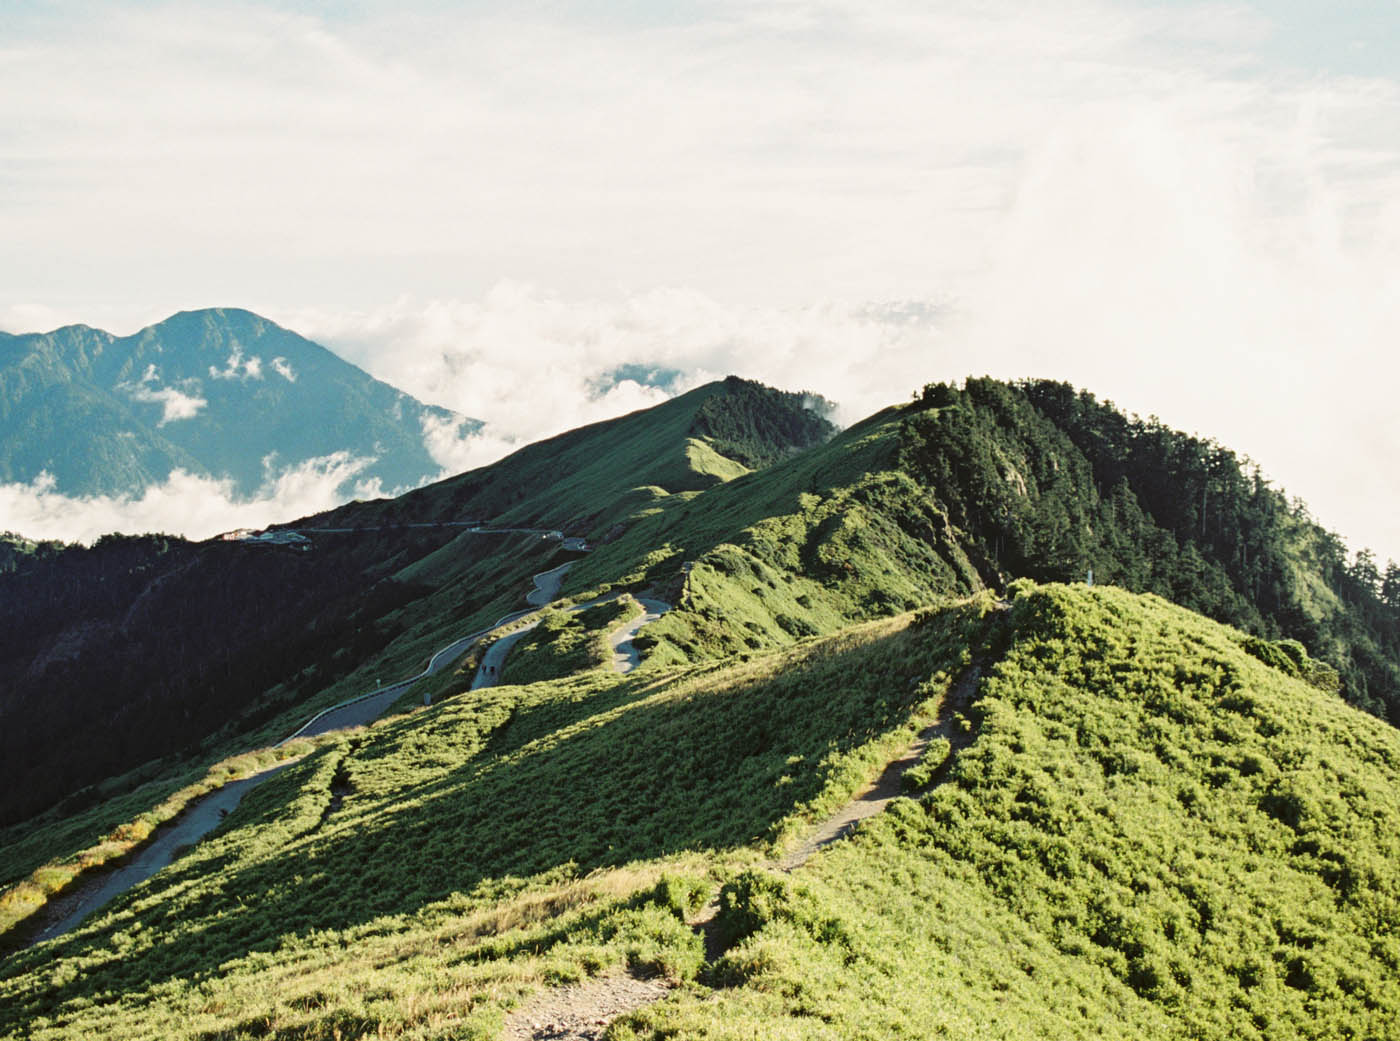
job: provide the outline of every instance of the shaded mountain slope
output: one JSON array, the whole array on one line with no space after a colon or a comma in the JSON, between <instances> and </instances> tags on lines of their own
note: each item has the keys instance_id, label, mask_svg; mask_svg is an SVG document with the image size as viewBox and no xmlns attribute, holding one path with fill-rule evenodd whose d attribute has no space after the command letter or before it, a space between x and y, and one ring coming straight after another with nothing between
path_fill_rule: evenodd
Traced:
<instances>
[{"instance_id":1,"label":"shaded mountain slope","mask_svg":"<svg viewBox=\"0 0 1400 1041\"><path fill-rule=\"evenodd\" d=\"M698 412L745 445L751 461L788 455L832 432L829 423L804 408L804 398L732 379L704 387L655 409L595 425L529 448L489 468L393 500L354 505L308 521L309 527L366 526L385 530L315 536L310 552L219 542L197 544L166 537L107 537L90 549L42 547L17 539L5 543L0 561L0 668L10 680L0 691L0 825L14 823L66 797L69 814L112 793L95 784L152 760L210 753L220 743L247 741L254 732L286 728L334 701L421 668L418 657L517 608L530 576L561 550L529 535L463 533L459 527L404 527L488 512L523 491L525 504L497 519L551 522L561 516L620 509L665 494L656 481L687 488L723 480L720 471L747 472L696 435ZM462 489L477 489L479 497L460 501ZM138 773L141 779L162 768L159 762ZM638 497L627 491L643 484L653 486Z\"/></svg>"},{"instance_id":2,"label":"shaded mountain slope","mask_svg":"<svg viewBox=\"0 0 1400 1041\"><path fill-rule=\"evenodd\" d=\"M158 536L108 536L89 548L72 547L0 579L0 666L7 678L0 697L0 822L9 825L66 798L56 813L67 816L165 771L182 772L228 745L283 736L319 708L420 668L438 633L488 624L515 605L528 575L539 568L552 548L522 535L482 535L463 540L430 575L431 581L397 575L461 536L457 529L408 529L375 535L327 539L311 552L215 541L199 544ZM102 783L137 767L141 769L122 782Z\"/></svg>"},{"instance_id":3,"label":"shaded mountain slope","mask_svg":"<svg viewBox=\"0 0 1400 1041\"><path fill-rule=\"evenodd\" d=\"M135 494L148 485L163 482L176 467L196 474L231 478L240 494L253 493L273 474L307 461L341 453L369 461L355 479L381 482L386 489L412 487L442 471L424 446L425 427L437 424L470 429L472 424L446 409L425 405L377 380L318 345L249 312L232 308L183 312L125 338L77 325L42 334L0 337L0 482L30 482L46 471L65 495Z\"/></svg>"}]
</instances>

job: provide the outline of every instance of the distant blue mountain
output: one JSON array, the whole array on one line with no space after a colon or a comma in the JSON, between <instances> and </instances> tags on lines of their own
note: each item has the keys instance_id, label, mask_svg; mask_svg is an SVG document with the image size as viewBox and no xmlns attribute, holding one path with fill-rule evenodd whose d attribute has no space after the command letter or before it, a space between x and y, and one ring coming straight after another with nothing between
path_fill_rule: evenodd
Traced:
<instances>
[{"instance_id":1,"label":"distant blue mountain","mask_svg":"<svg viewBox=\"0 0 1400 1041\"><path fill-rule=\"evenodd\" d=\"M317 344L243 309L185 311L125 338L80 325L42 334L0 335L0 482L28 482L47 471L66 495L137 494L148 485L165 481L176 467L200 475L231 478L242 495L256 491L273 472L340 451L375 460L355 480L380 478L386 492L415 486L441 473L424 445L424 424L460 423L467 432L481 426L449 410L425 404L381 382Z\"/></svg>"}]
</instances>

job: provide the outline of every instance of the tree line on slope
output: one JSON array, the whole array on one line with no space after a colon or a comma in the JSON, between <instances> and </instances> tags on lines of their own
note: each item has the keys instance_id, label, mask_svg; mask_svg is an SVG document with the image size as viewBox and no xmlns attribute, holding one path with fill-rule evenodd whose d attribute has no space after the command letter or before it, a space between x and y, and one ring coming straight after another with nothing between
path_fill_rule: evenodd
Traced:
<instances>
[{"instance_id":1,"label":"tree line on slope","mask_svg":"<svg viewBox=\"0 0 1400 1041\"><path fill-rule=\"evenodd\" d=\"M707 438L717 451L751 469L763 468L830 438L837 430L825 417L835 406L818 395L777 390L730 375L724 382L725 394L708 397L696 411L691 429L695 436Z\"/></svg>"},{"instance_id":2,"label":"tree line on slope","mask_svg":"<svg viewBox=\"0 0 1400 1041\"><path fill-rule=\"evenodd\" d=\"M1392 562L1382 576L1368 550L1349 560L1342 540L1316 523L1302 505L1269 484L1255 465L1215 442L1173 430L1156 420L1125 416L1112 405L1060 382L1037 380L1011 384L989 379L969 379L964 386L928 384L902 425L902 464L926 484L963 534L968 553L989 585L1000 586L1012 575L1047 581L1084 580L1091 568L1097 580L1162 595L1194 610L1271 639L1295 638L1340 670L1347 700L1400 725L1400 569Z\"/></svg>"}]
</instances>

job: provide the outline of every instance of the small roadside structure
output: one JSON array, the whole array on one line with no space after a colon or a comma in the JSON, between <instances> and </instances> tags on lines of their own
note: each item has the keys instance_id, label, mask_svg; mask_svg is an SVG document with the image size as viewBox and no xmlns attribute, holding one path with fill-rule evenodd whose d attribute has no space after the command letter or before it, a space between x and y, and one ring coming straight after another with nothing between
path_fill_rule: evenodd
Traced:
<instances>
[{"instance_id":1,"label":"small roadside structure","mask_svg":"<svg viewBox=\"0 0 1400 1041\"><path fill-rule=\"evenodd\" d=\"M308 551L311 547L311 539L299 532L286 530L252 533L240 539L243 544L250 545L272 545L291 546Z\"/></svg>"}]
</instances>

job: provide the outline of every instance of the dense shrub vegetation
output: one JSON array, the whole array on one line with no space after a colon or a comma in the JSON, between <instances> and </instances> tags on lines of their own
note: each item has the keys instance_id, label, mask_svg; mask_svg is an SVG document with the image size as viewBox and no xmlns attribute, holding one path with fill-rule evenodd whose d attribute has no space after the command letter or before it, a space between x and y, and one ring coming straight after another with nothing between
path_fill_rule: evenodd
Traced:
<instances>
[{"instance_id":1,"label":"dense shrub vegetation","mask_svg":"<svg viewBox=\"0 0 1400 1041\"><path fill-rule=\"evenodd\" d=\"M751 469L759 469L827 440L836 430L825 416L835 408L831 403L810 394L777 391L734 377L724 380L726 394L707 398L695 412L691 433L710 442L717 451Z\"/></svg>"},{"instance_id":2,"label":"dense shrub vegetation","mask_svg":"<svg viewBox=\"0 0 1400 1041\"><path fill-rule=\"evenodd\" d=\"M1347 700L1400 724L1400 570L1393 562L1382 577L1369 551L1359 552L1349 563L1342 540L1313 522L1304 507L1271 486L1256 467L1216 443L1129 416L1064 384L1042 381L1013 385L982 378L960 388L940 383L927 386L902 428L903 465L927 485L959 530L961 543L987 583L998 585L1015 576L1061 581L1083 579L1091 568L1097 581L1160 594L1202 613L1270 638L1291 637L1340 669Z\"/></svg>"},{"instance_id":3,"label":"dense shrub vegetation","mask_svg":"<svg viewBox=\"0 0 1400 1041\"><path fill-rule=\"evenodd\" d=\"M738 942L699 985L637 1017L618 1037L889 1037L1390 1038L1400 1014L1400 734L1337 700L1245 655L1231 633L1156 599L1054 587L1023 593L1014 604L1010 650L987 674L973 713L976 741L958 755L947 782L869 822L853 841L835 846L789 882L761 872L736 879L726 900Z\"/></svg>"}]
</instances>

